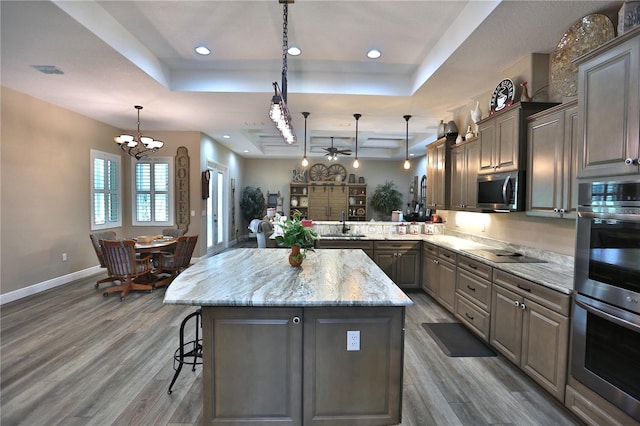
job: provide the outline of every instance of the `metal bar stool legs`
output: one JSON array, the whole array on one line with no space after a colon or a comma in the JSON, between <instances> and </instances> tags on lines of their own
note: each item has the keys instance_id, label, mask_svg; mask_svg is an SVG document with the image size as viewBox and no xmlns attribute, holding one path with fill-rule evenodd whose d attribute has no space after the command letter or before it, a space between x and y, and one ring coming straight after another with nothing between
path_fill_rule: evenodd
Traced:
<instances>
[{"instance_id":1,"label":"metal bar stool legs","mask_svg":"<svg viewBox=\"0 0 640 426\"><path fill-rule=\"evenodd\" d=\"M202 340L200 336L201 320L201 309L199 309L184 318L180 327L180 346L174 353L174 368L175 372L167 393L170 395L172 392L172 388L181 371L184 364L188 364L192 366L192 371L195 371L195 367L202 364ZM195 339L185 343L185 338L184 329L191 318L195 318Z\"/></svg>"}]
</instances>

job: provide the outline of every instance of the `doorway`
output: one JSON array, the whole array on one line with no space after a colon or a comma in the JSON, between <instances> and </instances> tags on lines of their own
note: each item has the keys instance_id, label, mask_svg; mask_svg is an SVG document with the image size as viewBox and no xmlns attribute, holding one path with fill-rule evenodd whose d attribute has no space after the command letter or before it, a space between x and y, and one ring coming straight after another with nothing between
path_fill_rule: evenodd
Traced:
<instances>
[{"instance_id":1,"label":"doorway","mask_svg":"<svg viewBox=\"0 0 640 426\"><path fill-rule=\"evenodd\" d=\"M209 162L208 169L210 173L209 188L209 192L210 196L207 200L206 214L207 218L207 254L214 254L223 250L226 246L225 225L228 219L224 213L226 210L226 193L225 189L226 175L226 168Z\"/></svg>"}]
</instances>

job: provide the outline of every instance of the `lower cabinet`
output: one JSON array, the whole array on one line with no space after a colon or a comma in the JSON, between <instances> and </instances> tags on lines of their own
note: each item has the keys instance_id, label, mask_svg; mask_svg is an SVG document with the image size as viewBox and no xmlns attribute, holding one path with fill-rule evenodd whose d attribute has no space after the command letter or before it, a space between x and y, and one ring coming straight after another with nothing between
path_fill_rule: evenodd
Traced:
<instances>
[{"instance_id":1,"label":"lower cabinet","mask_svg":"<svg viewBox=\"0 0 640 426\"><path fill-rule=\"evenodd\" d=\"M492 289L490 343L508 359L518 366L546 390L560 401L564 401L567 369L568 349L570 296L566 295L496 269L494 276Z\"/></svg>"},{"instance_id":2,"label":"lower cabinet","mask_svg":"<svg viewBox=\"0 0 640 426\"><path fill-rule=\"evenodd\" d=\"M320 249L360 249L364 251L369 257L369 258L374 259L374 254L373 249L374 245L373 241L369 240L356 240L340 239L334 240L328 239L326 240L320 239L315 241L315 248Z\"/></svg>"},{"instance_id":3,"label":"lower cabinet","mask_svg":"<svg viewBox=\"0 0 640 426\"><path fill-rule=\"evenodd\" d=\"M356 425L360 426L398 424L401 420L404 307L341 307L293 308L203 307L203 352L205 357L203 368L204 424L232 425L237 426L266 424L271 425ZM360 336L358 350L347 350L347 334L356 330Z\"/></svg>"},{"instance_id":4,"label":"lower cabinet","mask_svg":"<svg viewBox=\"0 0 640 426\"><path fill-rule=\"evenodd\" d=\"M421 254L420 247L421 241L415 240L413 241L376 241L374 244L374 261L401 289L420 289Z\"/></svg>"},{"instance_id":5,"label":"lower cabinet","mask_svg":"<svg viewBox=\"0 0 640 426\"><path fill-rule=\"evenodd\" d=\"M456 275L456 265L457 257L456 253L450 250L425 242L423 270L423 277L422 288L431 296L446 308L453 313L455 309Z\"/></svg>"},{"instance_id":6,"label":"lower cabinet","mask_svg":"<svg viewBox=\"0 0 640 426\"><path fill-rule=\"evenodd\" d=\"M456 296L457 300L455 316L473 332L485 341L489 342L490 321L491 291L492 267L486 264L476 261L465 256L459 256L457 265Z\"/></svg>"}]
</instances>

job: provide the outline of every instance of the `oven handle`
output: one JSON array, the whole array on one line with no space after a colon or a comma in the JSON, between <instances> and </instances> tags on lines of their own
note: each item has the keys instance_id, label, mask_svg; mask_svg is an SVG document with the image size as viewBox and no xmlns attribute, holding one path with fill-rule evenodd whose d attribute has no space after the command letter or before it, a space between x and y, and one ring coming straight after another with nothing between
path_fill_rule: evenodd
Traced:
<instances>
[{"instance_id":1,"label":"oven handle","mask_svg":"<svg viewBox=\"0 0 640 426\"><path fill-rule=\"evenodd\" d=\"M595 302L599 305L597 308L579 299L582 297L576 294L575 303L588 312L612 322L616 324L632 330L636 332L640 332L640 325L619 317L617 311L623 315L625 314L622 310L599 303Z\"/></svg>"},{"instance_id":2,"label":"oven handle","mask_svg":"<svg viewBox=\"0 0 640 426\"><path fill-rule=\"evenodd\" d=\"M604 213L600 212L596 212L579 209L578 212L578 216L582 218L589 219L610 219L623 221L630 222L640 222L640 215L635 214L619 213L612 213L608 212Z\"/></svg>"}]
</instances>

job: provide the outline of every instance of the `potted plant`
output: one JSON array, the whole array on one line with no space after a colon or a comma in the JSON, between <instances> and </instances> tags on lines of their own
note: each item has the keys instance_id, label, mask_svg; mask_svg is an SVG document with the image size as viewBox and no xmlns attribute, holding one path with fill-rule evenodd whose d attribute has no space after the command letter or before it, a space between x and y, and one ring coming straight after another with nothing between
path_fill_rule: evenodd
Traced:
<instances>
[{"instance_id":1,"label":"potted plant","mask_svg":"<svg viewBox=\"0 0 640 426\"><path fill-rule=\"evenodd\" d=\"M264 216L265 206L266 205L264 195L259 187L255 188L256 187L247 186L243 191L240 203L240 208L245 219L249 222L253 219L259 219Z\"/></svg>"},{"instance_id":2,"label":"potted plant","mask_svg":"<svg viewBox=\"0 0 640 426\"><path fill-rule=\"evenodd\" d=\"M289 263L293 266L300 266L303 260L306 256L306 251L314 251L313 242L318 239L318 235L312 228L303 226L301 219L301 213L296 210L290 219L288 219L281 224L282 234L275 237L277 243L284 247L290 247L292 250L289 256Z\"/></svg>"},{"instance_id":3,"label":"potted plant","mask_svg":"<svg viewBox=\"0 0 640 426\"><path fill-rule=\"evenodd\" d=\"M387 181L383 184L377 185L377 186L371 197L371 205L374 211L381 213L382 217L390 216L392 211L400 208L402 203L402 194L398 191L394 182L392 181Z\"/></svg>"}]
</instances>

